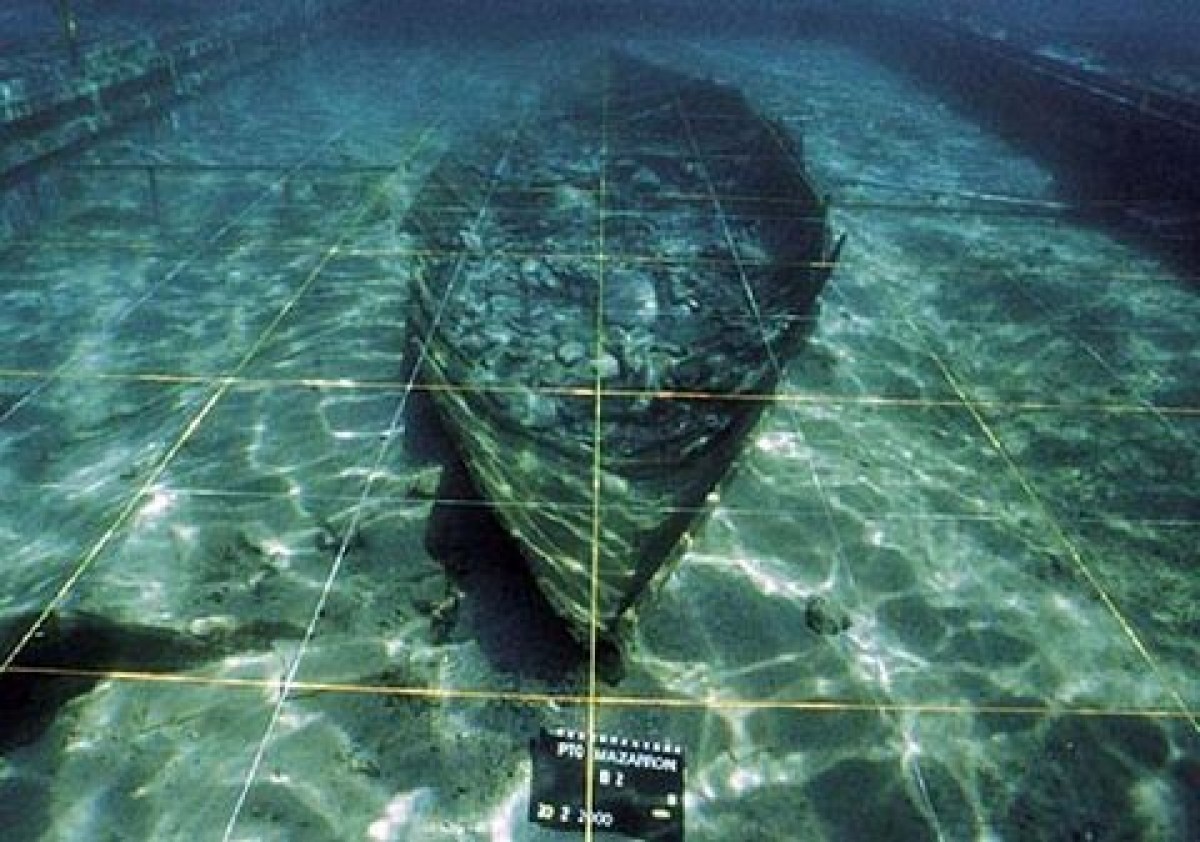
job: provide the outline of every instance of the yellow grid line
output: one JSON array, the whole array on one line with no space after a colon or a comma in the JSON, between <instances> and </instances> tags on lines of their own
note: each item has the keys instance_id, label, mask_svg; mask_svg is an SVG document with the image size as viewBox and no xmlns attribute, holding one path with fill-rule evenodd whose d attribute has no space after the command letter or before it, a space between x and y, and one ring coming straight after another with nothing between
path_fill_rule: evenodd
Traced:
<instances>
[{"instance_id":1,"label":"yellow grid line","mask_svg":"<svg viewBox=\"0 0 1200 842\"><path fill-rule=\"evenodd\" d=\"M1187 275L1165 270L1161 272L1107 270L1101 273L1081 269L1077 276L1065 275L1060 271L1026 269L1017 278L1006 278L1006 270L976 267L964 276L961 268L949 267L942 269L929 267L922 270L925 277L936 277L940 271L949 279L961 280L965 278L982 283L1003 279L1021 287L1032 281L1051 279L1084 283L1114 280L1131 282L1196 280L1200 275ZM833 268L823 261L784 261L771 263L733 255L726 257L672 256L631 251L606 254L604 260L640 265L726 267L732 264L794 268ZM434 248L398 247L392 248L352 247L341 250L339 257L357 257L364 256L455 260L465 250L458 248L440 249ZM514 261L549 255L567 260L598 261L600 255L564 249L529 251L485 247L478 256L510 258ZM266 245L256 245L256 254L277 252L285 254L312 252L313 242L281 244L277 241ZM86 251L113 247L114 243L102 241L84 242L75 239L54 244L55 251L73 250ZM170 246L137 244L124 246L130 252L153 253L168 250ZM208 251L237 251L245 243L235 242L226 246L216 243L205 246ZM35 269L10 272L13 277L39 277ZM782 220L798 220L802 217L775 217ZM1163 332L1166 328L1154 328L1151 332ZM1097 325L1096 329L1103 330L1105 325Z\"/></svg>"},{"instance_id":2,"label":"yellow grid line","mask_svg":"<svg viewBox=\"0 0 1200 842\"><path fill-rule=\"evenodd\" d=\"M971 716L983 714L1041 717L1137 718L1192 721L1200 712L1192 709L1127 707L1121 706L1006 704L936 702L885 702L825 699L688 698L648 696L582 694L374 684L353 682L295 680L288 685L299 695L341 694L407 698L421 701L494 703L613 708L657 708L699 712L752 711L856 713L894 712L944 716ZM207 676L192 673L15 665L7 673L45 680L74 679L192 687L198 689L237 689L278 692L280 679Z\"/></svg>"},{"instance_id":3,"label":"yellow grid line","mask_svg":"<svg viewBox=\"0 0 1200 842\"><path fill-rule=\"evenodd\" d=\"M602 378L599 363L604 353L605 322L604 312L606 270L605 247L605 209L608 199L607 175L609 148L609 106L611 69L605 64L600 103L601 118L600 127L599 174L597 204L601 211L598 220L598 257L596 265L596 310L594 324L595 338L593 359L596 363L592 383L593 391L592 492L589 603L587 698L584 729L587 747L593 745L597 729L598 639L602 475ZM595 814L595 757L589 748L584 769L584 841L589 842L595 837L592 818Z\"/></svg>"},{"instance_id":4,"label":"yellow grid line","mask_svg":"<svg viewBox=\"0 0 1200 842\"><path fill-rule=\"evenodd\" d=\"M842 398L847 403L864 403L876 405L895 405L914 406L951 405L957 407L963 406L961 401L946 401L885 399L867 396L861 397ZM770 395L732 395L713 393L655 393L660 397L667 397L730 400L778 400L782 397L786 400L790 396ZM603 390L597 382L591 392L595 399L598 413L602 396L639 396L647 393L637 390ZM1087 408L1095 411L1144 412L1148 411L1144 405L1099 405ZM994 402L995 404L1026 409L1035 408L1058 410L1064 409L1062 405L1046 404L1035 404L1028 402ZM830 396L808 396L793 396L793 399L805 402L831 402ZM574 388L561 390L587 397L589 390ZM322 381L302 379L294 382L304 385L320 384ZM596 258L601 266L608 257L602 248ZM346 386L345 381L327 381L328 386ZM284 381L266 381L267 385L280 386ZM363 387L371 384L361 382L352 384L357 387ZM596 702L594 688L588 698ZM244 385L254 382L247 379L237 384ZM594 657L595 651L594 644L591 651ZM384 387L389 384L377 384ZM1192 410L1180 410L1187 413ZM501 391L502 387L493 390ZM986 405L986 401L979 404ZM261 384L265 381L256 381ZM598 320L602 317L598 314Z\"/></svg>"},{"instance_id":5,"label":"yellow grid line","mask_svg":"<svg viewBox=\"0 0 1200 842\"><path fill-rule=\"evenodd\" d=\"M351 522L342 539L297 651L279 684L278 699L274 705L263 736L258 745L232 811L225 827L223 839L230 839L268 749L268 742L282 714L283 707L290 697L306 650L324 613L324 606L347 554L353 533L372 492L376 475L393 437L394 432L401 427L404 410L425 356L431 337L425 337L420 354L413 367L410 381L394 411L382 443L376 452L375 465L365 481L353 511ZM431 323L431 330L436 329L465 258L462 254ZM365 202L356 218L355 223L371 211L379 199L384 196L384 182L380 181L370 202ZM490 193L490 188L476 214L475 227L482 222ZM492 185L509 153L506 151L491 178ZM353 235L352 225L343 226L343 237L349 237ZM418 146L422 145L433 128L432 124L421 136Z\"/></svg>"},{"instance_id":6,"label":"yellow grid line","mask_svg":"<svg viewBox=\"0 0 1200 842\"><path fill-rule=\"evenodd\" d=\"M5 655L0 664L0 678L7 671L61 603L107 547L121 528L125 526L174 458L190 440L215 406L233 386L230 377L216 377L209 380L207 385L216 384L216 388L200 408L192 417L173 443L148 471L146 478L129 497L106 528L77 562L72 571L44 606L30 626ZM315 280L323 267L337 250L334 245L325 253L294 294L284 305L244 355L232 373L235 378L262 348L270 336ZM40 383L40 387L57 379L57 372L67 365L69 360ZM261 193L242 213L262 199ZM232 222L218 228L217 237Z\"/></svg>"},{"instance_id":7,"label":"yellow grid line","mask_svg":"<svg viewBox=\"0 0 1200 842\"><path fill-rule=\"evenodd\" d=\"M577 503L554 500L497 501L475 497L440 497L412 493L374 495L373 501L408 505L415 508L435 504L465 508L499 510L543 509L564 510L590 509L590 503ZM937 512L878 512L870 516L869 521L936 522L998 522L1004 520L1004 515L948 510ZM296 494L289 491L246 491L198 486L194 487L172 485L172 493L199 499L264 500L295 500ZM795 505L761 506L733 505L723 500L722 511L740 516L759 517L792 516L813 511L816 507ZM1127 518L1120 519L1122 523L1161 527L1167 529L1188 529L1200 526L1200 518ZM353 501L358 499L357 495L331 493L327 494L304 494L305 499L331 501ZM655 511L666 512L700 512L709 510L705 505L693 506L660 506ZM74 488L64 483L30 483L29 487L45 489ZM1100 523L1109 521L1100 517L1080 517L1075 520L1080 523Z\"/></svg>"},{"instance_id":8,"label":"yellow grid line","mask_svg":"<svg viewBox=\"0 0 1200 842\"><path fill-rule=\"evenodd\" d=\"M1120 371L1111 363L1101 351L1097 350L1087 338L1076 330L1069 330L1070 339L1108 375L1116 382L1124 385ZM1138 403L1146 408L1147 412L1164 424L1173 433L1180 434L1173 423L1174 419L1173 413L1160 411L1152 401L1139 399ZM1032 291L1023 291L1024 295L1031 299L1037 305L1045 307L1046 305L1041 296Z\"/></svg>"},{"instance_id":9,"label":"yellow grid line","mask_svg":"<svg viewBox=\"0 0 1200 842\"><path fill-rule=\"evenodd\" d=\"M836 197L838 205L858 209L905 210L923 212L1027 218L1032 210L1043 211L1035 216L1041 220L1063 217L1080 206L1054 200L986 193L972 194L932 187L902 185L889 191L932 195L930 199L887 200ZM526 187L506 191L495 206L512 212L555 213L552 208L525 208L520 199L542 199L556 195L553 188ZM760 208L765 205L782 209L806 207L803 201L781 195L761 195L730 193L724 199L734 204L750 204ZM654 194L654 203L705 203L706 193L681 190L664 190ZM618 206L603 211L611 216L669 213L671 208L655 206L646 207ZM281 205L301 212L319 210L323 207L319 202L280 199ZM461 204L448 199L440 203L432 199L425 207L431 212L461 210ZM1145 202L1114 200L1088 203L1106 207L1137 207ZM57 240L19 237L12 243L34 245ZM188 228L177 226L167 232L172 236L188 234ZM579 192L594 198L597 191L581 186ZM261 225L262 219L250 218L246 225ZM850 190L872 185L848 183ZM774 218L805 218L788 214ZM156 224L146 221L147 230L153 230ZM683 156L685 160L694 161L695 156ZM705 155L708 161L721 156ZM678 157L645 155L651 158ZM358 185L344 185L348 190Z\"/></svg>"},{"instance_id":10,"label":"yellow grid line","mask_svg":"<svg viewBox=\"0 0 1200 842\"><path fill-rule=\"evenodd\" d=\"M201 247L197 247L187 254L134 299L132 303L123 304L117 316L111 321L118 326L135 310L148 300L158 291L185 271L201 255ZM287 178L286 174L260 192L236 213L216 228L205 240L202 247L206 249L211 248L231 230L259 204L269 197L274 186ZM1 423L32 394L36 394L56 380L60 372L65 372L81 352L76 351L53 370L46 379L21 398L0 417ZM335 142L342 134L338 131L329 136L324 142L315 147L309 157L294 165L292 171L299 171L316 152Z\"/></svg>"},{"instance_id":11,"label":"yellow grid line","mask_svg":"<svg viewBox=\"0 0 1200 842\"><path fill-rule=\"evenodd\" d=\"M278 685L279 689L278 699L272 707L270 716L262 737L257 746L244 780L224 830L223 839L230 839L268 749L269 740L282 714L283 707L288 700L308 646L324 613L324 607L345 559L364 506L370 495L376 475L402 417L409 391L402 395L389 423L383 441L377 450L374 465L363 485L352 513L352 518L342 538L296 652ZM359 208L353 223L342 226L338 243L354 235L353 225L366 216L386 197L385 188L388 179L381 179ZM431 122L419 136L411 151L411 158L426 143L437 125ZM289 303L277 318L270 331L259 338L264 343L276 324L282 319L311 283L307 281L303 288ZM328 260L322 260L310 278L314 280ZM326 254L330 257L337 252L338 246L336 242ZM254 357L253 353L244 358L243 365Z\"/></svg>"},{"instance_id":12,"label":"yellow grid line","mask_svg":"<svg viewBox=\"0 0 1200 842\"><path fill-rule=\"evenodd\" d=\"M375 503L384 502L418 508L434 504L464 508L499 510L546 509L551 510L590 510L590 503L575 503L549 499L500 502L476 497L440 497L411 493L374 495L372 499ZM869 521L932 522L998 522L1004 520L1002 515L950 510L939 512L913 512L893 513L881 511L871 515ZM172 493L197 499L266 500L294 500L296 494L286 491L242 491L223 488L172 486ZM757 506L733 505L723 502L722 511L744 517L789 517L814 511L816 506L783 505L777 506ZM1174 518L1127 518L1120 519L1121 523L1183 530L1200 527L1200 519ZM328 501L354 502L360 498L355 494L304 494L305 499ZM662 512L702 512L707 510L705 506L663 506L655 510ZM28 487L51 490L71 489L75 487L64 483L31 483ZM1078 523L1103 523L1109 521L1100 517L1080 517L1075 519Z\"/></svg>"},{"instance_id":13,"label":"yellow grid line","mask_svg":"<svg viewBox=\"0 0 1200 842\"><path fill-rule=\"evenodd\" d=\"M33 622L0 662L0 679L12 666L16 659L37 634L48 619L109 544L121 528L127 523L143 500L157 482L170 462L186 444L227 389L219 385L188 423L172 445L150 470L145 480L127 500L106 528L79 560L70 574L47 602Z\"/></svg>"},{"instance_id":14,"label":"yellow grid line","mask_svg":"<svg viewBox=\"0 0 1200 842\"><path fill-rule=\"evenodd\" d=\"M590 399L598 393L609 399L654 399L692 401L780 403L802 405L927 409L934 408L962 408L962 402L956 398L906 398L869 394L859 395L824 392L723 392L695 390L645 389L588 385L462 384L429 382L411 384L412 391L431 393L525 394L529 393ZM220 379L241 390L300 389L324 389L332 391L404 391L410 385L400 380L366 380L333 377L291 378L243 377L235 374L215 375L156 373L61 372L51 369L0 369L0 380L20 381L53 377L58 380L103 383L142 383L164 385L205 385ZM1014 411L1077 414L1200 416L1200 405L1163 405L1141 402L1093 402L975 399L974 405L981 407Z\"/></svg>"},{"instance_id":15,"label":"yellow grid line","mask_svg":"<svg viewBox=\"0 0 1200 842\"><path fill-rule=\"evenodd\" d=\"M168 449L149 471L146 478L130 496L106 529L82 557L72 572L48 602L30 627L0 663L0 676L8 669L115 536L126 524L177 455L187 444L213 409L233 387L229 377L210 378L209 385L216 383L216 388ZM266 343L277 328L315 281L326 263L336 253L337 245L329 248L293 294L259 335L256 340L234 368L234 377L250 363Z\"/></svg>"},{"instance_id":16,"label":"yellow grid line","mask_svg":"<svg viewBox=\"0 0 1200 842\"><path fill-rule=\"evenodd\" d=\"M393 437L393 433L401 426L403 414L433 335L426 337L405 389L388 425L383 442L377 450L374 468L365 480L353 511L351 522L344 535L298 649L279 686L280 692L263 735L252 759L251 764L225 828L223 839L230 839L255 779L268 750L268 741L282 714L283 707L289 698L307 648L323 615L323 609L347 553L353 533L371 494L376 475ZM431 332L437 329L453 287L457 281L466 256L460 253L456 266L430 327ZM378 200L384 196L384 181L380 181L370 202L364 204L354 222L343 227L343 237L353 236L353 225L371 211ZM475 216L475 228L483 221L491 191L498 174L510 152L506 151L491 176L489 187ZM419 146L432 130L432 126L421 134Z\"/></svg>"},{"instance_id":17,"label":"yellow grid line","mask_svg":"<svg viewBox=\"0 0 1200 842\"><path fill-rule=\"evenodd\" d=\"M594 725L594 707L599 706L638 705L694 709L758 709L816 711L877 712L881 709L931 714L968 715L979 712L1034 716L1067 715L1082 716L1131 716L1170 719L1184 718L1196 726L1196 714L1178 697L1181 710L1149 710L1116 708L912 704L818 701L721 700L709 701L664 698L660 699L616 696L597 697L595 693L595 644L593 639L588 694L584 696L460 690L378 687L364 685L296 681L293 686L300 691L323 692L353 692L449 699L506 701L529 703L563 703L586 704L593 711L589 721L589 733ZM232 376L195 378L184 375L112 375L112 379L123 379L170 383L178 382L219 383L220 387L196 416L170 453L161 463L162 469L208 415L212 408L230 388L260 384L268 386L330 384L330 388L397 388L399 384L373 383L369 381L350 381L325 381L318 379L282 381L242 379L236 375L244 366L239 364ZM7 670L14 673L101 678L119 680L197 684L237 687L274 687L276 682L247 679L206 679L177 674L170 675L122 671L66 670L13 666ZM848 403L887 406L924 406L943 405L967 408L983 426L986 434L992 435L973 407L998 406L1060 410L1061 405L1008 402L935 401L866 397L831 398ZM590 390L571 389L570 393L594 398L598 433L600 408L603 397L645 395L643 391L602 389L597 381ZM724 395L715 393L651 393L661 396L730 400L779 400L781 396ZM1087 408L1092 411L1148 412L1140 405L1097 405ZM259 339L263 340L279 323L302 292L285 307ZM832 400L825 396L798 396L790 398L805 403ZM132 496L131 503L136 503L150 486L153 479ZM597 313L597 344L601 343L602 313ZM1189 415L1200 413L1200 408L1180 408L1178 412ZM1055 528L1070 548L1074 549L1055 521ZM602 248L597 260L602 268L606 257ZM593 506L598 507L600 489L595 489ZM1030 486L1026 491L1040 504ZM957 384L947 373L947 378L958 391ZM330 256L338 249L334 245L326 254ZM306 287L315 277L315 272L305 282ZM593 620L597 610L593 599ZM1002 455L1008 460L1008 454L1001 449ZM1118 612L1118 622L1125 622ZM934 355L939 365L943 362Z\"/></svg>"},{"instance_id":18,"label":"yellow grid line","mask_svg":"<svg viewBox=\"0 0 1200 842\"><path fill-rule=\"evenodd\" d=\"M819 471L811 456L805 460L820 504L819 508L832 546L834 569L844 569L851 593L858 589L850 565L846 563L841 533L836 524L831 504ZM724 205L703 157L692 123L681 101L676 99L676 109L698 159L725 239L736 258L739 253ZM776 386L786 381L786 365L779 357L767 332L767 326L745 267L739 261L736 267L748 306L758 326L764 350L775 373ZM911 765L911 773L921 794L920 807L928 816L940 837L938 812L927 794L927 788L918 761L914 759ZM807 189L816 195L816 189L807 175L804 162L793 159L790 147L777 132L772 137L781 155L788 157L799 171ZM883 717L893 703L888 701L874 676L869 676L866 686L876 691L877 697L865 707ZM789 417L792 430L802 441L805 437L796 404L783 404L782 408ZM907 741L908 736L905 722L892 721L888 724L896 729L901 740ZM829 280L827 276L822 282L827 286ZM826 225L829 211L826 207Z\"/></svg>"},{"instance_id":19,"label":"yellow grid line","mask_svg":"<svg viewBox=\"0 0 1200 842\"><path fill-rule=\"evenodd\" d=\"M833 201L840 208L887 211L1009 218L1021 222L1034 217L1040 226L1058 219L1067 224L1071 221L1070 213L1082 206L1031 197L1012 197L994 194L965 195L932 187L905 186L894 188L901 192L936 194L937 199L881 200L855 196L852 188L847 195L832 195ZM754 205L757 210L765 206L777 208L780 212L767 215L775 219L804 219L806 215L785 213L789 208L805 206L801 201L784 196L760 196L733 193L725 196L726 201L736 205ZM496 203L497 207L516 213L555 214L552 208L526 208L520 199L536 200L554 196L551 188L525 188L506 192L505 199ZM57 243L86 246L91 243L103 244L105 236L118 229L101 229L101 233L80 242L74 238L17 237L9 241L13 246L34 247ZM669 213L676 208L656 205L646 206L629 205L610 208L603 212L612 217L635 217ZM665 190L654 194L655 203L705 203L705 193ZM184 237L197 233L181 224L164 229L148 219L145 224L147 235ZM330 209L318 203L291 200L281 206L303 213ZM461 210L461 203L429 201L424 207L431 213ZM1135 208L1144 203L1115 200L1089 203L1087 207ZM237 228L273 227L277 224L260 217L250 217ZM596 191L580 186L579 193L594 197Z\"/></svg>"},{"instance_id":20,"label":"yellow grid line","mask_svg":"<svg viewBox=\"0 0 1200 842\"><path fill-rule=\"evenodd\" d=\"M329 261L339 252L337 242L326 249L300 285L260 333L229 375L205 378L196 382L201 385L217 386L166 451L148 472L146 478L130 496L106 528L77 562L71 573L44 606L34 621L0 662L0 676L7 672L52 614L134 514L137 508L153 488L175 457L191 439L215 406L234 386L240 374L259 353L279 326L313 284ZM432 131L431 126L423 133L410 153L415 155ZM63 370L62 366L48 373L42 383L59 379ZM227 223L218 229L217 237L233 223ZM251 207L261 200L261 195L246 206Z\"/></svg>"},{"instance_id":21,"label":"yellow grid line","mask_svg":"<svg viewBox=\"0 0 1200 842\"><path fill-rule=\"evenodd\" d=\"M952 369L927 339L923 332L915 322L910 325L914 335L918 337L982 432L993 449L1002 459L1024 493L1028 501L1044 522L1048 523L1055 539L1066 552L1076 569L1098 596L1134 649L1145 662L1196 732L1200 734L1200 721L1176 687L1169 681L1155 658L1090 566L1079 549L1035 488L1033 482L1020 467L1000 438L959 382Z\"/></svg>"}]
</instances>

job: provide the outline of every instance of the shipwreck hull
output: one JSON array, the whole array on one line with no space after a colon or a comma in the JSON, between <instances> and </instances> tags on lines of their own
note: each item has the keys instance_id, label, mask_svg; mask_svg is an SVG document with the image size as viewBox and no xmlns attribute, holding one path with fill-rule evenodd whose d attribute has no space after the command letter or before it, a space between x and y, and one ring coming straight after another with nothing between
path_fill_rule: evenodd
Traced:
<instances>
[{"instance_id":1,"label":"shipwreck hull","mask_svg":"<svg viewBox=\"0 0 1200 842\"><path fill-rule=\"evenodd\" d=\"M798 151L779 126L760 116L737 91L619 55L585 66L513 132L465 144L439 166L425 184L407 224L420 254L414 273L408 336L423 388L427 388L479 491L517 542L548 601L581 641L618 638L622 619L678 554L778 384L784 363L808 334L819 294L833 266L825 205L804 173Z\"/></svg>"}]
</instances>

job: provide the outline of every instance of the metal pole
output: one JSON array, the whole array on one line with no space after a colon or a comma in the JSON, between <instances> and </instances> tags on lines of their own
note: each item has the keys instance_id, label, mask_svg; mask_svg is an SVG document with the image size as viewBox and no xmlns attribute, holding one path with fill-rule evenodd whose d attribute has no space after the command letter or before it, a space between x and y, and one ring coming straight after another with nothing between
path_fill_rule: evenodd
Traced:
<instances>
[{"instance_id":1,"label":"metal pole","mask_svg":"<svg viewBox=\"0 0 1200 842\"><path fill-rule=\"evenodd\" d=\"M81 57L79 43L78 21L74 14L70 4L70 0L57 0L56 5L62 28L64 41L71 65L77 69L81 66Z\"/></svg>"}]
</instances>

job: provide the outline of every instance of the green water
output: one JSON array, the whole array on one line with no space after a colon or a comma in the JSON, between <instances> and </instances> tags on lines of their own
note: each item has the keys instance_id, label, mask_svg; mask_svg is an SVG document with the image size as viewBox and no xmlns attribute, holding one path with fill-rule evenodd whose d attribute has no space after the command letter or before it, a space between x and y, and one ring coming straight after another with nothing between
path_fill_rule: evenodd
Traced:
<instances>
[{"instance_id":1,"label":"green water","mask_svg":"<svg viewBox=\"0 0 1200 842\"><path fill-rule=\"evenodd\" d=\"M528 823L529 739L545 724L679 742L687 754L687 839L1188 839L1198 814L1196 547L1199 543L1196 291L1155 256L1056 212L1052 177L1036 163L871 61L835 45L714 41L631 44L636 52L733 82L803 136L809 165L834 199L834 228L849 235L818 325L709 519L665 587L642 607L621 678L594 677L468 499L437 502L458 515L451 567L429 550L439 462L423 449L400 364L410 256L399 223L423 176L464 127L510 126L532 99L548 50L351 49L335 42L180 109L172 122L116 137L89 153L88 164L161 162L155 220L143 170L77 170L62 182L61 215L5 250L0 276L0 534L8 547L0 580L10 697L21 723L4 730L0 820L26 839L560 839ZM835 634L812 614L818 596L850 625Z\"/></svg>"}]
</instances>

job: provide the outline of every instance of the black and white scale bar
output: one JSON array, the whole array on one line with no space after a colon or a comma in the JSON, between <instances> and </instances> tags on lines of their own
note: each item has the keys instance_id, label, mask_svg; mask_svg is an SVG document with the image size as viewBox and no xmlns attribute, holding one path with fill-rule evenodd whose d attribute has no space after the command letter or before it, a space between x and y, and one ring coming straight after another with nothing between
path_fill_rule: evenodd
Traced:
<instances>
[{"instance_id":1,"label":"black and white scale bar","mask_svg":"<svg viewBox=\"0 0 1200 842\"><path fill-rule=\"evenodd\" d=\"M632 739L596 733L590 743L584 732L543 729L531 743L533 767L529 813L529 821L551 829L582 833L590 820L593 832L623 834L651 842L682 842L684 835L684 754L681 747L667 742ZM593 761L594 801L591 817L587 814L584 797L586 762Z\"/></svg>"}]
</instances>

